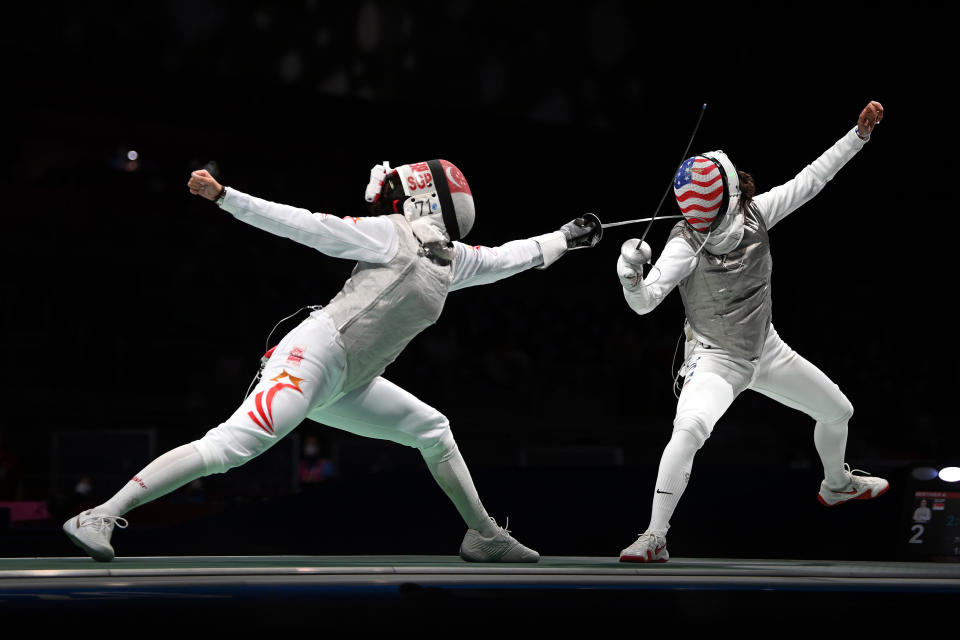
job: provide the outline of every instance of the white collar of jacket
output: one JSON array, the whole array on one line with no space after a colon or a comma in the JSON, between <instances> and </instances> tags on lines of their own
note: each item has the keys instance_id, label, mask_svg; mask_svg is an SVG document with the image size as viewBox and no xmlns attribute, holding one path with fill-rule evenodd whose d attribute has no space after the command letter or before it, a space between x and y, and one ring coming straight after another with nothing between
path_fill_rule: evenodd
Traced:
<instances>
[{"instance_id":1,"label":"white collar of jacket","mask_svg":"<svg viewBox=\"0 0 960 640\"><path fill-rule=\"evenodd\" d=\"M423 216L408 222L415 236L427 252L445 261L451 261L455 255L456 251L442 222L431 216Z\"/></svg>"},{"instance_id":2,"label":"white collar of jacket","mask_svg":"<svg viewBox=\"0 0 960 640\"><path fill-rule=\"evenodd\" d=\"M705 250L714 255L725 255L736 248L741 243L744 233L744 215L739 206L739 198L737 198L737 209L732 213L728 212L717 229L710 232L705 243Z\"/></svg>"}]
</instances>

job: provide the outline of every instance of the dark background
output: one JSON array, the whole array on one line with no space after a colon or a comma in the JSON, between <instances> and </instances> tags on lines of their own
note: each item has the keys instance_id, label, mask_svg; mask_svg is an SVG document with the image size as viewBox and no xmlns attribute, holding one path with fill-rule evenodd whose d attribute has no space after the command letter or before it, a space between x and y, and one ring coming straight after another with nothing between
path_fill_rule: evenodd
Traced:
<instances>
[{"instance_id":1,"label":"dark background","mask_svg":"<svg viewBox=\"0 0 960 640\"><path fill-rule=\"evenodd\" d=\"M0 198L3 207L2 332L5 344L0 440L6 462L2 499L48 501L50 520L6 527L5 555L73 555L58 525L77 508L105 500L154 455L198 437L229 415L244 396L274 323L305 305L327 303L353 266L243 225L185 189L190 170L209 166L228 185L261 197L339 215L364 215L362 196L371 164L447 158L469 178L479 212L468 242L491 245L548 232L588 210L609 222L651 215L670 181L704 102L709 104L691 152L722 148L755 178L761 192L788 180L848 131L870 99L882 102L887 114L871 141L818 197L773 230L775 321L780 336L838 383L856 407L847 447L850 464L890 478L894 486L884 499L826 511L815 500L821 476L810 419L751 392L740 396L697 457L692 483L674 519L670 548L675 555L903 558L915 466L958 464L960 453L953 406L950 306L954 298L953 181L945 142L953 135L946 55L937 12L889 15L842 11L767 16L729 7L692 10L662 3L369 2L181 2L82 6L36 3L7 8L1 35L5 96ZM551 268L449 296L441 322L418 337L385 375L448 415L489 512L544 554L614 555L645 527L660 453L669 436L676 401L670 387L684 312L676 294L642 318L626 307L614 269L620 245L645 227L611 228L593 250L572 252ZM463 527L413 451L306 424L263 458L133 512L118 553L454 553ZM308 488L295 478L299 447L305 435L316 435L337 473ZM647 237L658 255L671 225L663 221ZM85 475L91 492L73 491ZM670 196L662 212L676 213Z\"/></svg>"}]
</instances>

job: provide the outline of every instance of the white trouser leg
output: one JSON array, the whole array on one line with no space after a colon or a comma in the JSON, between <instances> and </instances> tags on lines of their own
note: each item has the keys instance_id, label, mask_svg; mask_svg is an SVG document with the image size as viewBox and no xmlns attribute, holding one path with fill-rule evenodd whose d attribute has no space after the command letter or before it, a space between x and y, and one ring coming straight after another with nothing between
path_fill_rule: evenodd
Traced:
<instances>
[{"instance_id":1,"label":"white trouser leg","mask_svg":"<svg viewBox=\"0 0 960 640\"><path fill-rule=\"evenodd\" d=\"M849 419L853 413L852 405L836 384L815 366L800 356L781 340L775 330L771 328L758 369L756 377L750 388L787 406L804 412L815 420L814 442L824 468L825 477L829 486L843 487L847 480L843 467Z\"/></svg>"},{"instance_id":2,"label":"white trouser leg","mask_svg":"<svg viewBox=\"0 0 960 640\"><path fill-rule=\"evenodd\" d=\"M136 506L150 502L169 493L199 477L206 475L206 467L202 457L194 444L189 443L169 451L158 457L137 474L109 500L92 511L97 514L120 516L125 514Z\"/></svg>"},{"instance_id":3,"label":"white trouser leg","mask_svg":"<svg viewBox=\"0 0 960 640\"><path fill-rule=\"evenodd\" d=\"M710 436L714 426L736 397L747 386L755 368L750 363L732 357L724 351L697 346L692 352L686 363L687 373L679 400L671 439L665 448L661 459L651 511L651 518L648 530L665 536L670 520L689 481L695 454Z\"/></svg>"},{"instance_id":4,"label":"white trouser leg","mask_svg":"<svg viewBox=\"0 0 960 640\"><path fill-rule=\"evenodd\" d=\"M366 385L349 393L331 405L318 408L310 412L309 418L332 427L363 436L394 442L419 449L436 481L451 500L469 528L478 530L485 535L491 535L493 531L490 520L481 502L466 465L456 445L446 417L408 392L379 376Z\"/></svg>"},{"instance_id":5,"label":"white trouser leg","mask_svg":"<svg viewBox=\"0 0 960 640\"><path fill-rule=\"evenodd\" d=\"M716 423L742 391L746 389L755 370L753 363L732 356L723 350L698 346L692 352L686 364L687 372L677 407L674 428L689 431L701 448L709 437Z\"/></svg>"},{"instance_id":6,"label":"white trouser leg","mask_svg":"<svg viewBox=\"0 0 960 640\"><path fill-rule=\"evenodd\" d=\"M647 530L665 536L670 524L670 520L689 480L694 457L699 447L698 442L688 430L675 430L662 455L658 473L650 520Z\"/></svg>"},{"instance_id":7,"label":"white trouser leg","mask_svg":"<svg viewBox=\"0 0 960 640\"><path fill-rule=\"evenodd\" d=\"M264 369L260 381L231 417L195 442L207 466L208 473L221 473L245 463L264 452L293 430L304 420L311 408L320 405L336 395L342 386L345 368L345 356L332 321L325 315L317 314L305 320L281 340Z\"/></svg>"},{"instance_id":8,"label":"white trouser leg","mask_svg":"<svg viewBox=\"0 0 960 640\"><path fill-rule=\"evenodd\" d=\"M137 506L159 498L200 477L241 465L267 449L295 428L304 418L310 406L327 398L339 389L345 360L329 318L322 317L305 320L279 343L265 369L258 385L228 420L210 431L201 439L166 452L150 463L109 500L95 509L96 514L122 515Z\"/></svg>"}]
</instances>

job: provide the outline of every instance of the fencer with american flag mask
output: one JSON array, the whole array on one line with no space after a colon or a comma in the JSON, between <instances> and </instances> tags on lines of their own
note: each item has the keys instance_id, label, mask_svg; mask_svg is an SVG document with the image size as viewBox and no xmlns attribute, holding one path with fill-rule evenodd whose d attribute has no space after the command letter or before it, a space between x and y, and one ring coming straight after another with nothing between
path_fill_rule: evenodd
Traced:
<instances>
[{"instance_id":1,"label":"fencer with american flag mask","mask_svg":"<svg viewBox=\"0 0 960 640\"><path fill-rule=\"evenodd\" d=\"M110 538L115 527L128 526L123 516L134 507L150 502L204 475L227 472L262 453L308 418L333 428L418 448L435 479L469 527L459 549L463 560L479 562L538 562L538 553L520 543L486 513L445 416L381 375L415 336L438 320L448 292L491 283L532 268L547 268L570 248L595 246L602 232L598 226L577 218L556 231L490 248L459 243L473 225L475 214L473 194L462 172L447 160L432 160L389 169L387 163L373 167L365 196L373 216L343 218L264 200L221 185L207 170L194 171L187 182L190 192L213 201L240 221L313 248L327 255L358 261L348 281L325 307L319 307L268 351L257 385L230 417L198 440L173 449L154 460L105 503L71 518L62 527L71 540L96 560L109 561L115 556Z\"/></svg>"},{"instance_id":2,"label":"fencer with american flag mask","mask_svg":"<svg viewBox=\"0 0 960 640\"><path fill-rule=\"evenodd\" d=\"M868 141L876 124L883 119L883 106L871 101L861 112L856 126L789 182L756 196L752 176L737 169L726 153L718 150L689 158L682 163L674 179L674 195L685 219L675 225L658 260L644 277L651 253L649 245L634 238L623 243L616 268L628 306L640 315L651 312L675 286L679 288L686 315L684 363L677 377L684 377L670 439L662 454L648 527L633 544L621 551L621 562L665 562L669 559L666 537L672 515L688 483L695 454L711 434L715 424L741 392L750 388L814 418L813 439L825 473L818 495L819 502L831 506L855 499L874 498L888 490L888 481L849 468L844 459L849 420L854 410L850 402L830 378L783 343L771 322L771 258L768 233L782 219L815 196Z\"/></svg>"}]
</instances>

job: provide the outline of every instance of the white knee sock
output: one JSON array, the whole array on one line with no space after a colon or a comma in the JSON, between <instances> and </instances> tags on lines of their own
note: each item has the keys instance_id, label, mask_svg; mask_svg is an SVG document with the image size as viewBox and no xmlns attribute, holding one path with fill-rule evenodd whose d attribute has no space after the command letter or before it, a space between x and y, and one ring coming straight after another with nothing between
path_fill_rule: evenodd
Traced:
<instances>
[{"instance_id":1,"label":"white knee sock","mask_svg":"<svg viewBox=\"0 0 960 640\"><path fill-rule=\"evenodd\" d=\"M93 509L94 513L119 516L123 515L138 505L147 503L165 495L201 476L207 475L202 457L196 447L191 443L171 450L155 459L136 475L108 501Z\"/></svg>"},{"instance_id":2,"label":"white knee sock","mask_svg":"<svg viewBox=\"0 0 960 640\"><path fill-rule=\"evenodd\" d=\"M494 534L495 530L491 521L481 502L468 469L458 449L454 443L452 452L447 453L441 457L433 457L424 452L424 458L430 471L439 485L454 504L457 510L469 528L479 531L483 535L488 537Z\"/></svg>"},{"instance_id":3,"label":"white knee sock","mask_svg":"<svg viewBox=\"0 0 960 640\"><path fill-rule=\"evenodd\" d=\"M669 521L688 483L694 457L700 444L692 434L684 430L675 430L663 453L661 458L652 508L651 518L648 530L664 536L670 526Z\"/></svg>"},{"instance_id":4,"label":"white knee sock","mask_svg":"<svg viewBox=\"0 0 960 640\"><path fill-rule=\"evenodd\" d=\"M845 487L848 481L844 468L845 451L848 429L847 420L839 423L828 424L817 422L814 431L814 443L823 465L827 485L832 488L841 489Z\"/></svg>"}]
</instances>

